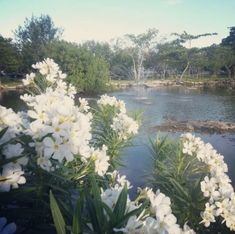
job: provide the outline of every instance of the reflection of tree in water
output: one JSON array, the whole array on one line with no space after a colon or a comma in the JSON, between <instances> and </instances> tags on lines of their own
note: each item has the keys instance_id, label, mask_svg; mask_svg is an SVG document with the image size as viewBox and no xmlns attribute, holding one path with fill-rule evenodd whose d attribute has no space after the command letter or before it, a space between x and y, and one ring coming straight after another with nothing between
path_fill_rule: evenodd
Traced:
<instances>
[{"instance_id":1,"label":"reflection of tree in water","mask_svg":"<svg viewBox=\"0 0 235 234\"><path fill-rule=\"evenodd\" d=\"M0 105L2 105L8 108L11 108L16 111L21 111L26 109L26 106L24 102L20 99L20 95L24 94L22 93L24 92L17 90L19 91L6 91L0 92Z\"/></svg>"}]
</instances>

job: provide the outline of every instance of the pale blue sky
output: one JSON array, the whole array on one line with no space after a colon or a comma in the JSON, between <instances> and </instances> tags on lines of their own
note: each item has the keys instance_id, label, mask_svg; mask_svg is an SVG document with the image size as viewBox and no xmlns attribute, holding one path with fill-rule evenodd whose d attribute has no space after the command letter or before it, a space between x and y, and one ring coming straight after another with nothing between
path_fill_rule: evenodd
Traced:
<instances>
[{"instance_id":1,"label":"pale blue sky","mask_svg":"<svg viewBox=\"0 0 235 234\"><path fill-rule=\"evenodd\" d=\"M188 33L195 34L199 34L209 32L217 32L218 36L204 38L194 42L193 46L206 46L215 43L219 43L223 37L227 36L229 31L226 27L235 26L235 0L0 0L0 34L7 37L13 37L12 31L16 29L19 24L23 24L25 17L29 17L33 14L38 17L41 14L49 14L55 23L55 25L64 29L63 39L70 41L79 42L93 39L101 41L108 41L113 38L122 36L127 33L141 33L145 31L149 28L155 28L159 29L161 35L166 35L175 32L181 33L185 29Z\"/></svg>"}]
</instances>

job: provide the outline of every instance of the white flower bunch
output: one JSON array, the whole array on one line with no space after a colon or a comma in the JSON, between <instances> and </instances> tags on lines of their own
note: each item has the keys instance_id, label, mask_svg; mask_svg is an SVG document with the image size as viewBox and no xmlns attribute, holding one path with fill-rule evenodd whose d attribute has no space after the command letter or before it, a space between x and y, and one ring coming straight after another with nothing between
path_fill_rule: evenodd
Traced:
<instances>
[{"instance_id":1,"label":"white flower bunch","mask_svg":"<svg viewBox=\"0 0 235 234\"><path fill-rule=\"evenodd\" d=\"M2 171L2 172L0 175L1 180L0 181L0 191L3 192L9 192L11 188L15 189L19 187L18 185L21 184L25 184L26 182L26 180L24 176L23 177L24 172L21 167L18 163L9 163L5 165L4 164Z\"/></svg>"},{"instance_id":2,"label":"white flower bunch","mask_svg":"<svg viewBox=\"0 0 235 234\"><path fill-rule=\"evenodd\" d=\"M29 125L25 133L32 136L38 156L37 163L44 169L49 171L54 169L53 164L53 160L57 160L61 163L63 160L70 161L74 160L74 155L81 154L80 149L87 147L91 138L91 121L92 117L91 113L87 113L89 108L85 99L80 99L81 105L77 107L74 100L75 89L72 85L68 85L61 80L66 77L61 72L58 65L51 59L45 59L44 61L33 65L33 68L38 69L41 74L45 76L48 82L54 83L53 87L47 88L45 92L35 96L29 95L24 95L20 97L26 102L30 109L27 113L29 120Z\"/></svg>"},{"instance_id":3,"label":"white flower bunch","mask_svg":"<svg viewBox=\"0 0 235 234\"><path fill-rule=\"evenodd\" d=\"M131 216L128 221L125 227L121 228L114 228L114 231L117 232L122 231L123 233L134 234L152 234L157 233L180 234L194 234L196 233L185 224L182 230L179 225L178 226L176 217L172 214L171 207L171 203L169 198L159 191L155 193L149 188L145 188L142 192L145 196L150 202L150 213L145 208L138 217L136 216ZM112 209L114 209L122 189L121 187L117 186L108 189L103 191L101 195L102 201ZM142 204L136 204L127 197L127 202L126 213L138 208Z\"/></svg>"},{"instance_id":4,"label":"white flower bunch","mask_svg":"<svg viewBox=\"0 0 235 234\"><path fill-rule=\"evenodd\" d=\"M118 100L114 97L109 96L106 94L101 96L101 97L97 102L98 106L101 108L109 107L113 107L113 117L111 127L117 134L119 138L119 139L124 141L128 139L129 137L134 135L138 133L139 126L137 122L126 114L126 109L124 101Z\"/></svg>"},{"instance_id":5,"label":"white flower bunch","mask_svg":"<svg viewBox=\"0 0 235 234\"><path fill-rule=\"evenodd\" d=\"M118 100L114 97L108 96L106 93L104 96L103 94L97 102L98 105L101 106L111 106L117 108L120 112L121 113L126 113L126 109L125 104L122 100Z\"/></svg>"},{"instance_id":6,"label":"white flower bunch","mask_svg":"<svg viewBox=\"0 0 235 234\"><path fill-rule=\"evenodd\" d=\"M85 113L89 111L90 107L88 104L87 100L84 98L79 98L79 102L80 104L79 109L81 112L85 112Z\"/></svg>"},{"instance_id":7,"label":"white flower bunch","mask_svg":"<svg viewBox=\"0 0 235 234\"><path fill-rule=\"evenodd\" d=\"M8 128L4 135L3 136L0 140L0 144L2 144L8 141L13 138L15 138L17 134L19 134L22 128L21 126L22 124L22 120L19 114L17 114L10 108L8 109L2 106L0 106L0 131L1 131L6 128Z\"/></svg>"},{"instance_id":8,"label":"white flower bunch","mask_svg":"<svg viewBox=\"0 0 235 234\"><path fill-rule=\"evenodd\" d=\"M124 113L120 113L115 116L114 115L113 121L113 125L112 123L111 127L118 135L121 140L125 140L130 136L135 135L139 132L138 131L139 126L137 122L128 116Z\"/></svg>"},{"instance_id":9,"label":"white flower bunch","mask_svg":"<svg viewBox=\"0 0 235 234\"><path fill-rule=\"evenodd\" d=\"M98 175L103 176L105 175L108 169L110 164L109 163L109 156L107 154L107 147L104 145L103 145L101 150L99 149L97 149L91 148L91 157L93 161L94 159L95 165L95 171Z\"/></svg>"},{"instance_id":10,"label":"white flower bunch","mask_svg":"<svg viewBox=\"0 0 235 234\"><path fill-rule=\"evenodd\" d=\"M234 198L235 196L231 181L227 174L228 168L224 161L224 157L216 152L216 150L210 144L206 144L198 137L196 137L189 133L182 135L183 147L183 151L185 154L194 155L200 161L204 163L208 166L209 171L209 175L205 177L201 183L201 190L204 196L210 200L205 205L205 209L202 213L202 223L207 227L209 227L211 222L215 222L216 221L215 217L221 216L229 229L235 231L235 202Z\"/></svg>"},{"instance_id":11,"label":"white flower bunch","mask_svg":"<svg viewBox=\"0 0 235 234\"><path fill-rule=\"evenodd\" d=\"M42 76L43 75L47 77L46 78L49 82L53 83L57 81L58 79L62 79L66 78L66 74L64 74L59 70L59 66L52 60L54 59L46 58L48 59L44 59L44 61L36 63L37 64L32 65L33 68L38 70Z\"/></svg>"},{"instance_id":12,"label":"white flower bunch","mask_svg":"<svg viewBox=\"0 0 235 234\"><path fill-rule=\"evenodd\" d=\"M14 141L15 138L21 133L22 129L22 120L19 114L14 113L12 109L8 109L0 105L0 131L2 131L7 128L7 129L3 135L0 139L0 145L4 145L2 147L1 153L5 159L12 159L16 157L21 156L24 150L21 144ZM0 172L0 192L8 192L12 188L18 188L18 184L24 184L26 181L24 175L23 177L24 172L22 169L22 165L26 165L29 159L25 157L21 157L11 162L3 165Z\"/></svg>"},{"instance_id":13,"label":"white flower bunch","mask_svg":"<svg viewBox=\"0 0 235 234\"><path fill-rule=\"evenodd\" d=\"M105 174L110 175L111 179L111 183L110 186L115 188L116 189L121 188L123 189L126 184L127 188L128 189L132 188L132 186L128 180L127 179L125 175L120 175L118 171L116 170L112 171L114 172L109 172Z\"/></svg>"},{"instance_id":14,"label":"white flower bunch","mask_svg":"<svg viewBox=\"0 0 235 234\"><path fill-rule=\"evenodd\" d=\"M72 85L67 84L62 80L67 76L59 70L59 66L51 59L46 59L32 66L41 74L39 79L46 78L48 86L44 91L38 86L38 76L34 73L27 74L24 84L33 83L32 90L34 86L41 92L36 95L23 94L21 97L30 109L26 112L16 114L10 109L0 106L0 131L7 127L7 131L3 135L0 140L0 144L7 143L3 148L2 153L6 159L20 156L25 151L20 143L8 142L19 134L30 135L33 141L28 145L34 148L37 154L36 159L37 164L43 169L47 171L52 171L61 163L73 161L74 157L79 157L82 163L89 165L94 165L94 170L98 175L103 176L107 171L109 167L109 157L107 154L107 147L103 145L102 149L94 149L90 144L91 136L91 125L92 115L89 111L90 108L87 101L83 98L79 98L80 106L75 105L74 95L76 91ZM1 191L8 191L12 188L17 188L18 184L22 184L26 181L23 176L24 172L21 168L28 163L28 158L24 157L20 157L12 163L4 165L0 171L1 176L0 187Z\"/></svg>"}]
</instances>

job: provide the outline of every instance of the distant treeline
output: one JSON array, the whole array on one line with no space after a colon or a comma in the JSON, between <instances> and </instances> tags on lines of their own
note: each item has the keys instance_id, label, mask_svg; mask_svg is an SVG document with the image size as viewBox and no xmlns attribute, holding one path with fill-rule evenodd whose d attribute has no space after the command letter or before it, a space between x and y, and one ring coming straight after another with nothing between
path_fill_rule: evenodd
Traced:
<instances>
[{"instance_id":1,"label":"distant treeline","mask_svg":"<svg viewBox=\"0 0 235 234\"><path fill-rule=\"evenodd\" d=\"M73 43L61 40L63 30L55 26L50 16L46 15L42 15L39 17L26 18L24 25L15 30L13 39L4 37L0 35L0 76L20 77L32 70L30 65L47 57L53 58L68 75L68 79L84 91L101 90L109 83L110 79L133 79L137 81L143 79L151 78L151 79L175 77L181 79L186 76L189 77L211 77L222 76L230 78L234 78L235 58L235 27L229 27L230 32L228 36L222 40L221 44L202 48L191 48L191 41L200 37L208 36L212 36L217 33L207 33L199 35L191 35L186 32L181 34L173 33L174 39L170 41L158 42L158 30L154 29L150 29L145 33L137 35L129 34L120 39L117 39L113 44L90 41L80 44Z\"/></svg>"}]
</instances>

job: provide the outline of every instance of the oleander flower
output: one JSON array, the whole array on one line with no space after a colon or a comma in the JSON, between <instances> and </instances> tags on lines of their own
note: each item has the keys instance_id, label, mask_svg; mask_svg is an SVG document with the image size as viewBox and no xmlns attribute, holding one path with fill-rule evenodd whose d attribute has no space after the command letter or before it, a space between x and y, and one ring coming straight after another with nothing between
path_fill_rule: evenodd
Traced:
<instances>
[{"instance_id":1,"label":"oleander flower","mask_svg":"<svg viewBox=\"0 0 235 234\"><path fill-rule=\"evenodd\" d=\"M85 112L85 113L89 111L90 107L88 104L87 100L84 98L79 98L79 102L80 104L79 109L81 112Z\"/></svg>"},{"instance_id":2,"label":"oleander flower","mask_svg":"<svg viewBox=\"0 0 235 234\"><path fill-rule=\"evenodd\" d=\"M29 85L34 82L35 74L36 73L29 73L31 74L27 74L25 79L22 80L22 81L25 86Z\"/></svg>"},{"instance_id":3,"label":"oleander flower","mask_svg":"<svg viewBox=\"0 0 235 234\"><path fill-rule=\"evenodd\" d=\"M130 136L134 135L138 133L138 129L139 127L137 122L125 114L124 113L120 113L115 116L114 116L112 125L111 126L111 127L118 135L121 140L125 140Z\"/></svg>"},{"instance_id":4,"label":"oleander flower","mask_svg":"<svg viewBox=\"0 0 235 234\"><path fill-rule=\"evenodd\" d=\"M122 100L117 100L116 97L111 96L113 97L106 95L108 94L105 94L100 97L100 98L97 102L98 105L101 106L109 106L117 108L120 113L126 113L126 109L125 104Z\"/></svg>"},{"instance_id":5,"label":"oleander flower","mask_svg":"<svg viewBox=\"0 0 235 234\"><path fill-rule=\"evenodd\" d=\"M0 184L0 191L3 192L9 192L11 188L15 189L19 187L19 184L25 184L26 182L26 180L24 176L24 172L19 164L13 163L9 163L5 165L4 165L2 169L2 173L0 177L1 177Z\"/></svg>"},{"instance_id":6,"label":"oleander flower","mask_svg":"<svg viewBox=\"0 0 235 234\"><path fill-rule=\"evenodd\" d=\"M8 128L7 130L1 138L0 140L0 144L2 144L8 141L13 138L15 138L17 134L19 134L22 129L21 124L22 124L22 120L19 114L15 113L11 108L8 109L2 106L0 106L0 131L1 131L6 128Z\"/></svg>"},{"instance_id":7,"label":"oleander flower","mask_svg":"<svg viewBox=\"0 0 235 234\"><path fill-rule=\"evenodd\" d=\"M94 160L95 164L95 171L98 175L103 176L107 171L110 165L109 162L109 156L107 154L107 147L104 145L103 145L101 150L99 149L95 149L97 150L92 149L91 154L91 158Z\"/></svg>"},{"instance_id":8,"label":"oleander flower","mask_svg":"<svg viewBox=\"0 0 235 234\"><path fill-rule=\"evenodd\" d=\"M227 164L224 161L224 157L218 153L216 151L211 144L203 142L199 137L195 137L191 134L186 134L182 135L183 147L183 153L193 155L200 161L204 163L208 166L209 172L208 176L205 177L203 181L201 181L201 190L204 197L209 198L209 202L205 204L205 209L201 215L202 219L201 223L202 223L207 227L209 227L211 222L215 222L216 221L215 217L220 216L223 218L226 225L230 230L235 230L235 207L233 202L234 194L234 190L231 184L231 180L229 178L226 174L228 170ZM190 146L190 151L189 148L189 144Z\"/></svg>"}]
</instances>

